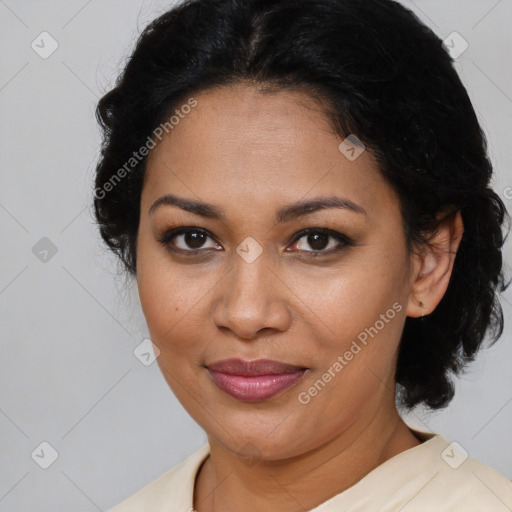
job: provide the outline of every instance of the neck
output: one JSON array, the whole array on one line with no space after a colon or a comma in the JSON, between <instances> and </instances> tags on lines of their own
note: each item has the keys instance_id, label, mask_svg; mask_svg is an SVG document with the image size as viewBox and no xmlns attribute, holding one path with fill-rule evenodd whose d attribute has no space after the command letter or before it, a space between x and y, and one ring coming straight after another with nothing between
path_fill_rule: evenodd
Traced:
<instances>
[{"instance_id":1,"label":"neck","mask_svg":"<svg viewBox=\"0 0 512 512\"><path fill-rule=\"evenodd\" d=\"M194 508L199 512L234 512L242 509L247 512L266 510L279 510L283 512L293 512L311 509L352 486L371 471L392 457L420 443L400 417L393 404L392 408L388 408L369 418L362 417L342 433L312 451L291 459L276 461L261 461L250 467L219 443L209 438L211 453L201 467L196 480L194 495Z\"/></svg>"}]
</instances>

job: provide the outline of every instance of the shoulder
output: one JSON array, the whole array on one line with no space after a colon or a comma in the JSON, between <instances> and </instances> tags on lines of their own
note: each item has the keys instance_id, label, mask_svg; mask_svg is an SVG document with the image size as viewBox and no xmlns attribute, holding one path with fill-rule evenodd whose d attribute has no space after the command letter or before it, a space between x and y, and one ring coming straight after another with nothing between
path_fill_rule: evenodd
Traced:
<instances>
[{"instance_id":1,"label":"shoulder","mask_svg":"<svg viewBox=\"0 0 512 512\"><path fill-rule=\"evenodd\" d=\"M175 508L181 512L185 512L191 507L195 476L200 466L209 454L210 449L208 443L198 449L181 462L165 472L120 503L106 512L139 512L143 510L147 512L174 512Z\"/></svg>"},{"instance_id":2,"label":"shoulder","mask_svg":"<svg viewBox=\"0 0 512 512\"><path fill-rule=\"evenodd\" d=\"M477 460L467 457L459 467L452 467L447 464L441 465L441 469L433 468L431 480L432 487L429 494L439 501L439 496L443 496L445 501L443 505L446 510L483 511L495 512L512 510L512 482L494 468Z\"/></svg>"},{"instance_id":3,"label":"shoulder","mask_svg":"<svg viewBox=\"0 0 512 512\"><path fill-rule=\"evenodd\" d=\"M382 512L467 512L512 512L512 483L494 468L469 457L467 451L456 442L449 443L441 435L413 430L422 443L391 458L376 468L354 485L316 508L314 512L336 512L340 510L349 510L353 512L377 511Z\"/></svg>"},{"instance_id":4,"label":"shoulder","mask_svg":"<svg viewBox=\"0 0 512 512\"><path fill-rule=\"evenodd\" d=\"M414 491L407 506L404 510L425 511L435 510L439 511L462 512L509 512L512 508L512 482L494 468L473 458L456 442L448 443L441 435L436 435L424 446L430 450L424 450L423 455L430 453L431 459L425 472L417 479Z\"/></svg>"}]
</instances>

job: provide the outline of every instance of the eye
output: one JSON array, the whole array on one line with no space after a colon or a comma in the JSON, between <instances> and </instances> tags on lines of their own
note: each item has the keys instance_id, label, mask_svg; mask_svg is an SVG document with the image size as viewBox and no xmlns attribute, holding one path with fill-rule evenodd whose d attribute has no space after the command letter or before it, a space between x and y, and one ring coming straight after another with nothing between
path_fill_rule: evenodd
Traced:
<instances>
[{"instance_id":1,"label":"eye","mask_svg":"<svg viewBox=\"0 0 512 512\"><path fill-rule=\"evenodd\" d=\"M157 241L172 251L190 256L197 255L203 252L209 252L208 249L221 250L222 248L207 231L201 228L191 226L172 229L164 233ZM338 252L347 246L353 246L356 244L349 237L333 230L322 228L309 228L301 231L295 235L292 244L299 252L309 253L310 256L316 256ZM307 250L308 245L313 250ZM208 246L208 239L211 240Z\"/></svg>"},{"instance_id":2,"label":"eye","mask_svg":"<svg viewBox=\"0 0 512 512\"><path fill-rule=\"evenodd\" d=\"M180 228L172 229L163 234L157 241L171 250L184 253L189 253L193 254L204 249L213 249L218 250L219 246L213 239L209 246L206 244L207 240L211 237L208 232L200 228L194 227L182 227Z\"/></svg>"},{"instance_id":3,"label":"eye","mask_svg":"<svg viewBox=\"0 0 512 512\"><path fill-rule=\"evenodd\" d=\"M336 252L342 249L346 246L351 246L355 245L353 240L342 234L332 230L321 228L310 228L303 230L296 235L293 243L299 251L302 251L315 254L327 253L328 254ZM307 250L308 246L314 250Z\"/></svg>"}]
</instances>

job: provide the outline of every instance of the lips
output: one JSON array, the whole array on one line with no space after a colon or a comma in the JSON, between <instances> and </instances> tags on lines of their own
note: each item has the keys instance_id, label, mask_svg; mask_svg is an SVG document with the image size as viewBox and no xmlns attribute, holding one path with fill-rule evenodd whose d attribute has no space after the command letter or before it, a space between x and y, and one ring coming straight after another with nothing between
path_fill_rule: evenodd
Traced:
<instances>
[{"instance_id":1,"label":"lips","mask_svg":"<svg viewBox=\"0 0 512 512\"><path fill-rule=\"evenodd\" d=\"M267 400L283 392L291 387L301 379L307 370L306 368L271 360L265 359L250 361L244 361L240 359L228 359L206 365L214 383L223 391L235 399L246 402L255 402Z\"/></svg>"}]
</instances>

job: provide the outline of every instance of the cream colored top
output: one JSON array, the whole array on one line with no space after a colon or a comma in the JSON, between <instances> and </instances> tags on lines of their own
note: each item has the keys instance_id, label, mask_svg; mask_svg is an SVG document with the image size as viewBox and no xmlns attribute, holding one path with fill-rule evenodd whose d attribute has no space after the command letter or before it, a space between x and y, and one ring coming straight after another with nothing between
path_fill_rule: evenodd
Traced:
<instances>
[{"instance_id":1,"label":"cream colored top","mask_svg":"<svg viewBox=\"0 0 512 512\"><path fill-rule=\"evenodd\" d=\"M309 512L445 512L512 512L512 483L503 475L491 467L468 457L463 448L456 443L448 443L440 434L431 434L414 430L420 439L424 440L421 444L396 455L373 470L351 487L314 508ZM186 459L107 512L193 512L193 493L196 474L209 453L209 445L206 444L191 454Z\"/></svg>"}]
</instances>

